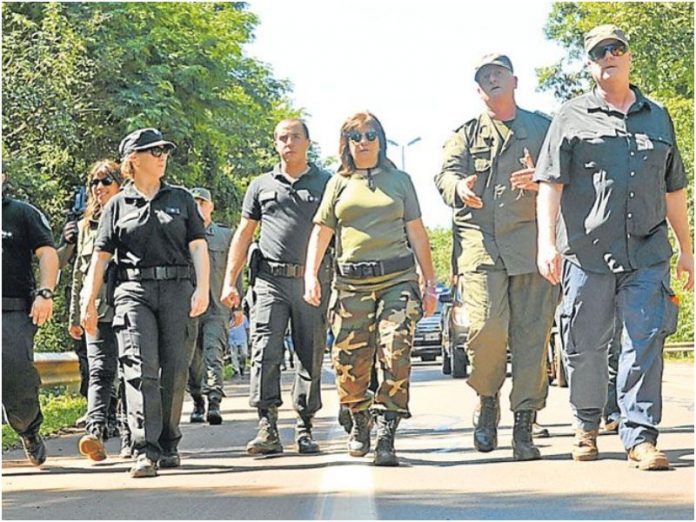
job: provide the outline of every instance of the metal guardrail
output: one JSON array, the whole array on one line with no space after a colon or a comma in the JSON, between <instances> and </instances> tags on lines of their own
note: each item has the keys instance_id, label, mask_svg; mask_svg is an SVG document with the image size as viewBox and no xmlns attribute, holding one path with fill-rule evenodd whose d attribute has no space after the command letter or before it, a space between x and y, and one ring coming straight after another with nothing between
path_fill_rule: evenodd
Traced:
<instances>
[{"instance_id":1,"label":"metal guardrail","mask_svg":"<svg viewBox=\"0 0 696 522\"><path fill-rule=\"evenodd\" d=\"M45 352L34 352L34 365L38 371L41 379L41 386L51 386L62 385L80 382L80 377L79 364L77 356L74 352L49 353Z\"/></svg>"},{"instance_id":2,"label":"metal guardrail","mask_svg":"<svg viewBox=\"0 0 696 522\"><path fill-rule=\"evenodd\" d=\"M48 353L44 352L36 352L34 355L34 363L40 375L42 386L52 386L76 383L80 382L80 378L79 364L77 356L74 352ZM678 342L676 343L669 343L665 345L664 351L668 353L694 352L694 342Z\"/></svg>"}]
</instances>

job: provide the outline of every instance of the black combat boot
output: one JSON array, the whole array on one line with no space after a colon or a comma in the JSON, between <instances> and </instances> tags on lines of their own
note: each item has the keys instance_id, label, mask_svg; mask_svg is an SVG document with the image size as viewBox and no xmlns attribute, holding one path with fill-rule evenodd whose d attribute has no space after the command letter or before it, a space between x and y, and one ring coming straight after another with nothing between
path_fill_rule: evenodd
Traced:
<instances>
[{"instance_id":1,"label":"black combat boot","mask_svg":"<svg viewBox=\"0 0 696 522\"><path fill-rule=\"evenodd\" d=\"M318 443L313 438L311 430L312 430L312 416L300 416L297 421L296 430L296 440L299 454L315 454L320 452Z\"/></svg>"},{"instance_id":2,"label":"black combat boot","mask_svg":"<svg viewBox=\"0 0 696 522\"><path fill-rule=\"evenodd\" d=\"M539 449L534 445L532 437L534 418L534 410L521 410L514 412L514 423L512 444L513 452L513 456L515 460L520 461L536 460L541 459L541 455Z\"/></svg>"},{"instance_id":3,"label":"black combat boot","mask_svg":"<svg viewBox=\"0 0 696 522\"><path fill-rule=\"evenodd\" d=\"M394 446L395 434L397 428L401 417L396 412L384 412L377 415L377 440L375 452L374 463L377 466L398 466L399 462L395 452Z\"/></svg>"},{"instance_id":4,"label":"black combat boot","mask_svg":"<svg viewBox=\"0 0 696 522\"><path fill-rule=\"evenodd\" d=\"M356 457L361 457L367 454L370 448L370 434L371 414L367 410L356 412L351 411L351 415L353 424L348 443L349 455Z\"/></svg>"},{"instance_id":5,"label":"black combat boot","mask_svg":"<svg viewBox=\"0 0 696 522\"><path fill-rule=\"evenodd\" d=\"M35 466L40 466L46 461L46 448L41 436L37 433L29 435L23 435L20 437L27 457L31 464Z\"/></svg>"},{"instance_id":6,"label":"black combat boot","mask_svg":"<svg viewBox=\"0 0 696 522\"><path fill-rule=\"evenodd\" d=\"M479 396L480 403L478 407L478 415L474 414L474 445L477 450L481 452L490 452L497 448L497 425L499 421L499 410L498 397L497 396Z\"/></svg>"},{"instance_id":7,"label":"black combat boot","mask_svg":"<svg viewBox=\"0 0 696 522\"><path fill-rule=\"evenodd\" d=\"M204 422L205 418L205 403L203 397L200 395L193 395L194 407L191 414L190 419L190 423L200 423Z\"/></svg>"},{"instance_id":8,"label":"black combat boot","mask_svg":"<svg viewBox=\"0 0 696 522\"><path fill-rule=\"evenodd\" d=\"M220 408L220 398L214 397L208 397L208 408L206 420L211 425L220 425L223 419L222 418Z\"/></svg>"},{"instance_id":9,"label":"black combat boot","mask_svg":"<svg viewBox=\"0 0 696 522\"><path fill-rule=\"evenodd\" d=\"M339 410L338 416L338 420L339 424L343 427L347 434L350 434L352 429L353 423L351 413L349 407L345 405L340 405Z\"/></svg>"},{"instance_id":10,"label":"black combat boot","mask_svg":"<svg viewBox=\"0 0 696 522\"><path fill-rule=\"evenodd\" d=\"M284 452L280 441L277 427L278 411L276 405L266 409L259 409L259 430L256 437L248 443L246 448L248 453L253 455L262 454L275 454Z\"/></svg>"}]
</instances>

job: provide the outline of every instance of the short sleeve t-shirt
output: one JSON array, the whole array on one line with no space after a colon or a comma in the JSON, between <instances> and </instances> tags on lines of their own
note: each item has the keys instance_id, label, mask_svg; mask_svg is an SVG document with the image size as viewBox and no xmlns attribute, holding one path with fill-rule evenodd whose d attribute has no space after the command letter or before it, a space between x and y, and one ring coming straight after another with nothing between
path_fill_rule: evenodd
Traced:
<instances>
[{"instance_id":1,"label":"short sleeve t-shirt","mask_svg":"<svg viewBox=\"0 0 696 522\"><path fill-rule=\"evenodd\" d=\"M2 263L3 297L18 298L30 298L32 291L36 288L32 268L32 255L40 248L46 246L54 247L53 236L47 219L39 210L29 204L3 197L2 204Z\"/></svg>"},{"instance_id":2,"label":"short sleeve t-shirt","mask_svg":"<svg viewBox=\"0 0 696 522\"><path fill-rule=\"evenodd\" d=\"M378 168L371 171L373 187L371 189L367 171L359 170L347 176L338 174L330 180L313 222L335 230L336 240L336 256L338 263L354 263L370 261L383 261L412 255L406 232L405 223L422 217L416 193L409 175L404 172L390 168ZM415 274L415 268L411 270Z\"/></svg>"}]
</instances>

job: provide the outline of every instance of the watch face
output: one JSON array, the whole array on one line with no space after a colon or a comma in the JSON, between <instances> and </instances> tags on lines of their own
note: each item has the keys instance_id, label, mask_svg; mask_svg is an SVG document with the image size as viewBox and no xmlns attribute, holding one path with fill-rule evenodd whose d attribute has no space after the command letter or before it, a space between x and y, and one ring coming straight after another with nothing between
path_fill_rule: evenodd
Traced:
<instances>
[{"instance_id":1,"label":"watch face","mask_svg":"<svg viewBox=\"0 0 696 522\"><path fill-rule=\"evenodd\" d=\"M52 299L54 295L52 291L44 288L37 291L36 294L40 296L45 299Z\"/></svg>"}]
</instances>

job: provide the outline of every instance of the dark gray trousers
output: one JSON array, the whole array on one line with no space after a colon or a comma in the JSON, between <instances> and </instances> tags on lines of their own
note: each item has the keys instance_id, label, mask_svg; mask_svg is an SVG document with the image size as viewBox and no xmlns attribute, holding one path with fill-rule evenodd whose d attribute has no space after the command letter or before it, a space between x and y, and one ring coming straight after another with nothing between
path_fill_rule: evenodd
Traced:
<instances>
[{"instance_id":1,"label":"dark gray trousers","mask_svg":"<svg viewBox=\"0 0 696 522\"><path fill-rule=\"evenodd\" d=\"M104 436L105 429L112 406L114 400L115 380L117 376L118 356L118 349L113 328L111 322L98 322L96 336L86 335L87 352L89 375L87 395L88 405L86 430L93 435Z\"/></svg>"},{"instance_id":2,"label":"dark gray trousers","mask_svg":"<svg viewBox=\"0 0 696 522\"><path fill-rule=\"evenodd\" d=\"M156 460L164 453L176 451L181 435L179 426L193 344L191 340L196 334L197 320L189 318L190 302L194 285L188 280L175 280L153 281L123 281L117 288L115 294L115 315L113 323L119 346L119 356L123 369L125 382L128 420L132 439L132 446L135 453L146 453L150 459Z\"/></svg>"},{"instance_id":3,"label":"dark gray trousers","mask_svg":"<svg viewBox=\"0 0 696 522\"><path fill-rule=\"evenodd\" d=\"M193 396L206 394L210 400L220 400L224 396L223 379L224 355L227 350L228 338L229 318L222 316L209 316L205 315L199 319L198 333L189 370L189 376L188 385L189 393Z\"/></svg>"},{"instance_id":4,"label":"dark gray trousers","mask_svg":"<svg viewBox=\"0 0 696 522\"><path fill-rule=\"evenodd\" d=\"M20 435L32 435L37 433L43 420L38 398L40 379L38 372L33 364L33 340L37 329L26 311L2 311L2 400L10 426Z\"/></svg>"},{"instance_id":5,"label":"dark gray trousers","mask_svg":"<svg viewBox=\"0 0 696 522\"><path fill-rule=\"evenodd\" d=\"M322 284L322 306L314 307L303 300L304 283L302 278L277 277L261 272L257 277L253 289L253 302L250 315L251 335L250 405L259 409L282 405L280 381L280 367L283 360L283 339L290 319L292 326L292 337L298 362L295 368L295 378L292 389L293 406L299 417L312 417L321 407L321 371L327 331L326 312L330 290L327 284Z\"/></svg>"}]
</instances>

